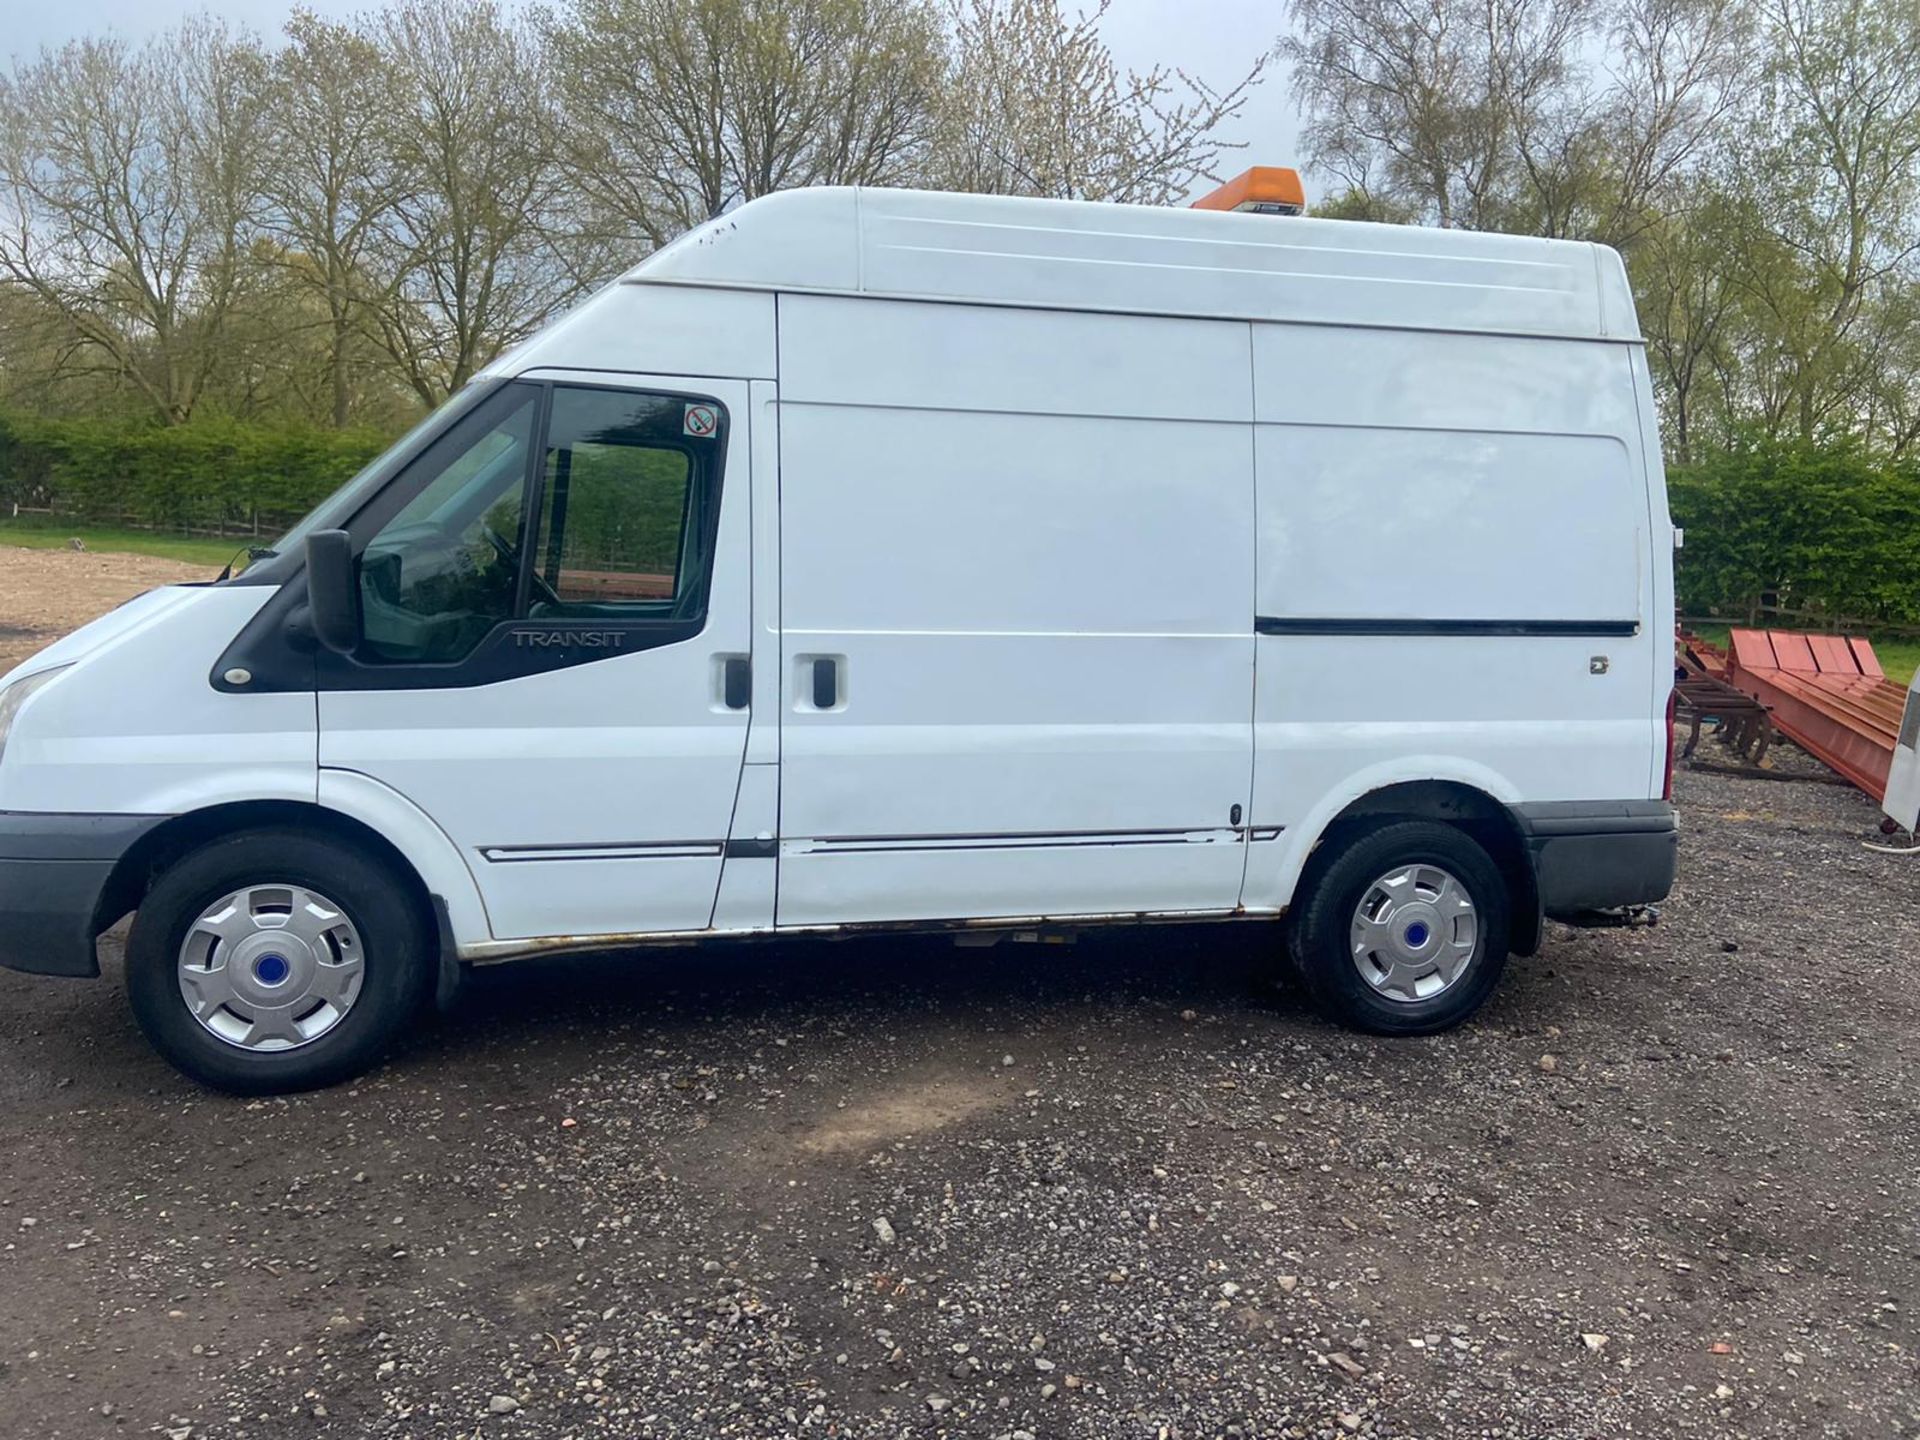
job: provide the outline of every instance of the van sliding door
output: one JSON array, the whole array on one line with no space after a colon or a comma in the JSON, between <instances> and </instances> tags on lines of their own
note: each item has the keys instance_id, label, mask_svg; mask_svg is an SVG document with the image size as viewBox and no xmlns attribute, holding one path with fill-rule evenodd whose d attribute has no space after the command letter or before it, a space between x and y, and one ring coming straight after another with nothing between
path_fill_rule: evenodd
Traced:
<instances>
[{"instance_id":1,"label":"van sliding door","mask_svg":"<svg viewBox=\"0 0 1920 1440\"><path fill-rule=\"evenodd\" d=\"M1227 910L1240 899L1251 775L1253 499L1248 327L1229 324L783 295L780 302L782 703L780 925Z\"/></svg>"}]
</instances>

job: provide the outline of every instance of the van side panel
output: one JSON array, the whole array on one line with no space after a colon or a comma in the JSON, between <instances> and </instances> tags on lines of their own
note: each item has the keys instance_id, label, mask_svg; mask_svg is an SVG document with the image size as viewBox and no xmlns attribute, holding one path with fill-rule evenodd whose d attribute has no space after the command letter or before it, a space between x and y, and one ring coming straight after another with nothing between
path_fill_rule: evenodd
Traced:
<instances>
[{"instance_id":1,"label":"van side panel","mask_svg":"<svg viewBox=\"0 0 1920 1440\"><path fill-rule=\"evenodd\" d=\"M1279 847L1254 847L1247 904L1285 904L1304 858L1326 824L1355 798L1395 782L1440 779L1472 785L1504 803L1644 799L1665 732L1654 696L1671 623L1655 584L1647 473L1631 346L1610 343L1256 324L1254 332L1258 516L1255 825L1285 827Z\"/></svg>"},{"instance_id":2,"label":"van side panel","mask_svg":"<svg viewBox=\"0 0 1920 1440\"><path fill-rule=\"evenodd\" d=\"M1246 325L783 295L780 314L783 688L780 925L1231 908L1238 901L1251 759L1253 494ZM828 665L833 693L815 696L816 661Z\"/></svg>"}]
</instances>

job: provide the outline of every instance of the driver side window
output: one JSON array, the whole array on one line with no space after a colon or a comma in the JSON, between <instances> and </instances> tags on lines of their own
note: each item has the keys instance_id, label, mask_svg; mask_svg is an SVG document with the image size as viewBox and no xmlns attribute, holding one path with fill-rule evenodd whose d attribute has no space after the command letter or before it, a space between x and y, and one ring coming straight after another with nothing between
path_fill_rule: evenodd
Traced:
<instances>
[{"instance_id":1,"label":"driver side window","mask_svg":"<svg viewBox=\"0 0 1920 1440\"><path fill-rule=\"evenodd\" d=\"M541 393L532 387L511 386L469 414L413 461L403 484L427 477L423 486L373 537L360 558L360 582L363 622L362 656L397 663L447 663L465 658L496 625L515 616L520 556L524 549L526 480Z\"/></svg>"},{"instance_id":2,"label":"driver side window","mask_svg":"<svg viewBox=\"0 0 1920 1440\"><path fill-rule=\"evenodd\" d=\"M696 486L700 446L681 435L684 404L663 396L607 390L559 388L554 391L544 446L540 510L530 614L534 618L634 618L685 613L705 572L699 555L688 553L704 529Z\"/></svg>"},{"instance_id":3,"label":"driver side window","mask_svg":"<svg viewBox=\"0 0 1920 1440\"><path fill-rule=\"evenodd\" d=\"M715 403L671 395L607 388L514 382L477 405L416 457L396 483L395 496L412 493L368 541L358 560L363 627L357 660L378 665L448 665L468 659L504 621L646 626L659 644L697 632L704 619L726 433L726 411ZM544 661L563 657L540 647L526 652Z\"/></svg>"}]
</instances>

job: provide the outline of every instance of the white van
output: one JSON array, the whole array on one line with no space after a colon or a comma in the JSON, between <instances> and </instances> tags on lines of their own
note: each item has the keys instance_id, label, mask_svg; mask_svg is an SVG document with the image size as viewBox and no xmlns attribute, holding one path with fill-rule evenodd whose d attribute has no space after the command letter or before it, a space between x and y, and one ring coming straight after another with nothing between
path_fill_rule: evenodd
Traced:
<instances>
[{"instance_id":1,"label":"white van","mask_svg":"<svg viewBox=\"0 0 1920 1440\"><path fill-rule=\"evenodd\" d=\"M237 1092L310 1086L358 1073L463 966L647 941L894 929L1029 931L1159 919L1291 920L1273 939L1330 1014L1376 1033L1430 1033L1469 1016L1550 915L1655 902L1669 891L1677 846L1668 783L1672 549L1648 370L1618 256L1586 244L1300 218L892 191L813 188L756 201L685 236L503 359L237 576L149 592L16 667L0 692L0 964L48 975L98 975L95 937L131 910L126 985L145 1032L185 1072Z\"/></svg>"}]
</instances>

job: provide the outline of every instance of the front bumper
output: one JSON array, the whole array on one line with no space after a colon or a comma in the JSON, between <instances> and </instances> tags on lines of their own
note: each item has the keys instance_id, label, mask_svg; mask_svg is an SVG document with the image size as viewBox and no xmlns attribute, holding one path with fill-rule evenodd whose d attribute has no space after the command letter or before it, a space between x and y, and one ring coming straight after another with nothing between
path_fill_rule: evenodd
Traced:
<instances>
[{"instance_id":1,"label":"front bumper","mask_svg":"<svg viewBox=\"0 0 1920 1440\"><path fill-rule=\"evenodd\" d=\"M1556 918L1593 911L1648 904L1664 899L1671 890L1676 871L1678 843L1677 814L1667 801L1626 801L1604 802L1550 802L1511 806L1529 848L1543 913Z\"/></svg>"},{"instance_id":2,"label":"front bumper","mask_svg":"<svg viewBox=\"0 0 1920 1440\"><path fill-rule=\"evenodd\" d=\"M162 821L162 816L0 812L0 966L29 973L78 977L99 975L94 943L99 926L119 917L100 915L103 892L120 859L143 836Z\"/></svg>"}]
</instances>

